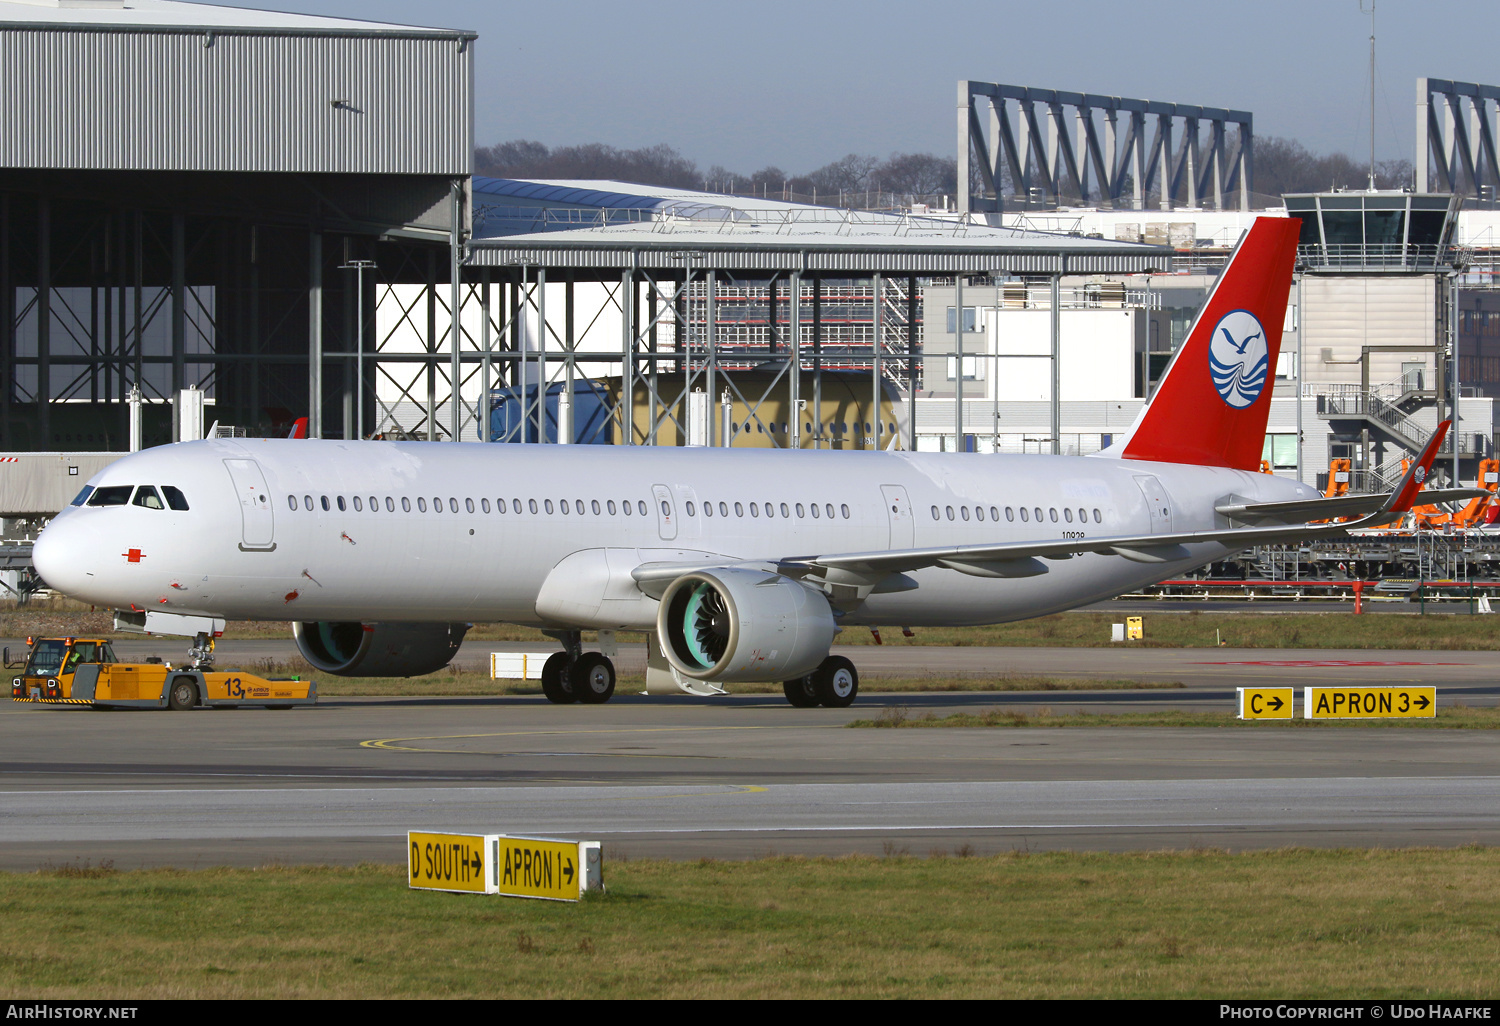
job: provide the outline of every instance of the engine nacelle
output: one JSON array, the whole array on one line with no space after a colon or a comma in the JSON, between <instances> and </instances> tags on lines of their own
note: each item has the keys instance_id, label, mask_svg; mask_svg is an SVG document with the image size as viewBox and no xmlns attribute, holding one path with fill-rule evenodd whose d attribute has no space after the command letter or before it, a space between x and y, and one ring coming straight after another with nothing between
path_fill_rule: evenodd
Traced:
<instances>
[{"instance_id":1,"label":"engine nacelle","mask_svg":"<svg viewBox=\"0 0 1500 1026\"><path fill-rule=\"evenodd\" d=\"M323 622L293 622L294 639L303 657L319 671L339 676L384 677L407 677L424 675L445 667L457 652L470 624Z\"/></svg>"},{"instance_id":2,"label":"engine nacelle","mask_svg":"<svg viewBox=\"0 0 1500 1026\"><path fill-rule=\"evenodd\" d=\"M739 569L714 569L688 573L672 582L663 593L658 612L657 635L663 652L670 664L686 677L717 682L761 682L794 679L812 672L828 655L837 626L824 594L781 575L763 571Z\"/></svg>"}]
</instances>

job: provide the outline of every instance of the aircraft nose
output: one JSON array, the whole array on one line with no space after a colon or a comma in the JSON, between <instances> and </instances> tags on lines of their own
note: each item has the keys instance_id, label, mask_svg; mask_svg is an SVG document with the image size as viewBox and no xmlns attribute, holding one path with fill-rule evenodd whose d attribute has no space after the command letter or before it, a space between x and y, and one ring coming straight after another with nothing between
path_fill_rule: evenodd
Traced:
<instances>
[{"instance_id":1,"label":"aircraft nose","mask_svg":"<svg viewBox=\"0 0 1500 1026\"><path fill-rule=\"evenodd\" d=\"M87 572L87 557L83 550L81 528L72 518L65 515L56 519L44 529L32 546L32 564L38 574L49 587L73 597L86 597L87 582L91 579Z\"/></svg>"}]
</instances>

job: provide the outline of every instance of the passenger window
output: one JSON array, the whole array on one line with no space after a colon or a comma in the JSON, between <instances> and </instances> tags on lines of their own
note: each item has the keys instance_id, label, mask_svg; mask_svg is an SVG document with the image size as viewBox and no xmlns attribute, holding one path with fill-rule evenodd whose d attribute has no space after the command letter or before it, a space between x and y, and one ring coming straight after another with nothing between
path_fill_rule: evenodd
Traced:
<instances>
[{"instance_id":1,"label":"passenger window","mask_svg":"<svg viewBox=\"0 0 1500 1026\"><path fill-rule=\"evenodd\" d=\"M647 515L647 506L644 500L638 500L638 513L643 516Z\"/></svg>"},{"instance_id":2,"label":"passenger window","mask_svg":"<svg viewBox=\"0 0 1500 1026\"><path fill-rule=\"evenodd\" d=\"M849 508L847 504L841 504L841 512L844 519L848 519L850 516L850 512Z\"/></svg>"},{"instance_id":3,"label":"passenger window","mask_svg":"<svg viewBox=\"0 0 1500 1026\"><path fill-rule=\"evenodd\" d=\"M339 511L343 512L347 512L347 505L343 496L337 496L336 501Z\"/></svg>"},{"instance_id":4,"label":"passenger window","mask_svg":"<svg viewBox=\"0 0 1500 1026\"><path fill-rule=\"evenodd\" d=\"M369 498L369 510L372 512L379 512L379 502L378 497L372 495Z\"/></svg>"},{"instance_id":5,"label":"passenger window","mask_svg":"<svg viewBox=\"0 0 1500 1026\"><path fill-rule=\"evenodd\" d=\"M523 509L521 501L517 498L513 498L512 503L512 512L519 515ZM534 501L533 503L533 512L534 510Z\"/></svg>"},{"instance_id":6,"label":"passenger window","mask_svg":"<svg viewBox=\"0 0 1500 1026\"><path fill-rule=\"evenodd\" d=\"M402 496L401 501L401 505L403 512L411 512L411 505L409 497Z\"/></svg>"},{"instance_id":7,"label":"passenger window","mask_svg":"<svg viewBox=\"0 0 1500 1026\"><path fill-rule=\"evenodd\" d=\"M702 507L703 513L706 517L712 517L714 514L714 507L712 502L705 502Z\"/></svg>"},{"instance_id":8,"label":"passenger window","mask_svg":"<svg viewBox=\"0 0 1500 1026\"><path fill-rule=\"evenodd\" d=\"M1088 519L1087 510L1080 508L1078 511L1078 519L1080 523L1086 523Z\"/></svg>"},{"instance_id":9,"label":"passenger window","mask_svg":"<svg viewBox=\"0 0 1500 1026\"><path fill-rule=\"evenodd\" d=\"M1043 520L1043 513L1041 507L1036 507L1033 511L1035 520L1039 523Z\"/></svg>"},{"instance_id":10,"label":"passenger window","mask_svg":"<svg viewBox=\"0 0 1500 1026\"><path fill-rule=\"evenodd\" d=\"M728 516L728 508L726 503L721 501L718 505L720 515L726 517Z\"/></svg>"},{"instance_id":11,"label":"passenger window","mask_svg":"<svg viewBox=\"0 0 1500 1026\"><path fill-rule=\"evenodd\" d=\"M625 515L628 516L633 515L633 509L630 501L627 500L622 503L622 508Z\"/></svg>"},{"instance_id":12,"label":"passenger window","mask_svg":"<svg viewBox=\"0 0 1500 1026\"><path fill-rule=\"evenodd\" d=\"M320 497L321 506L324 511L331 511L331 505L328 497L325 495Z\"/></svg>"},{"instance_id":13,"label":"passenger window","mask_svg":"<svg viewBox=\"0 0 1500 1026\"><path fill-rule=\"evenodd\" d=\"M753 517L758 518L759 512L757 503L751 502L749 505L750 515Z\"/></svg>"},{"instance_id":14,"label":"passenger window","mask_svg":"<svg viewBox=\"0 0 1500 1026\"><path fill-rule=\"evenodd\" d=\"M804 505L798 502L795 506L796 514L799 519L804 517Z\"/></svg>"},{"instance_id":15,"label":"passenger window","mask_svg":"<svg viewBox=\"0 0 1500 1026\"><path fill-rule=\"evenodd\" d=\"M1073 523L1073 514L1071 509L1065 507L1063 511L1065 521L1069 523Z\"/></svg>"},{"instance_id":16,"label":"passenger window","mask_svg":"<svg viewBox=\"0 0 1500 1026\"><path fill-rule=\"evenodd\" d=\"M827 518L832 519L834 518L834 507L830 502L825 505L825 511Z\"/></svg>"},{"instance_id":17,"label":"passenger window","mask_svg":"<svg viewBox=\"0 0 1500 1026\"><path fill-rule=\"evenodd\" d=\"M426 501L424 497L418 497L417 502L418 512L426 512Z\"/></svg>"},{"instance_id":18,"label":"passenger window","mask_svg":"<svg viewBox=\"0 0 1500 1026\"><path fill-rule=\"evenodd\" d=\"M159 510L165 508L155 488L151 486L140 486L136 490L132 505Z\"/></svg>"},{"instance_id":19,"label":"passenger window","mask_svg":"<svg viewBox=\"0 0 1500 1026\"><path fill-rule=\"evenodd\" d=\"M455 497L450 497L449 503L450 512L457 514L458 510L458 503ZM441 505L440 500L435 500L435 503L440 506Z\"/></svg>"},{"instance_id":20,"label":"passenger window","mask_svg":"<svg viewBox=\"0 0 1500 1026\"><path fill-rule=\"evenodd\" d=\"M486 498L481 498L481 509L484 514L488 514L491 512L490 501Z\"/></svg>"},{"instance_id":21,"label":"passenger window","mask_svg":"<svg viewBox=\"0 0 1500 1026\"><path fill-rule=\"evenodd\" d=\"M687 501L685 505L687 515L691 517L695 515L695 509L693 501Z\"/></svg>"},{"instance_id":22,"label":"passenger window","mask_svg":"<svg viewBox=\"0 0 1500 1026\"><path fill-rule=\"evenodd\" d=\"M554 508L552 500L546 499L544 503L545 512L551 516L554 512Z\"/></svg>"},{"instance_id":23,"label":"passenger window","mask_svg":"<svg viewBox=\"0 0 1500 1026\"><path fill-rule=\"evenodd\" d=\"M1020 507L1020 517L1022 522L1029 522L1029 515L1027 507Z\"/></svg>"},{"instance_id":24,"label":"passenger window","mask_svg":"<svg viewBox=\"0 0 1500 1026\"><path fill-rule=\"evenodd\" d=\"M955 509L950 505L945 508L947 520L952 521L955 519Z\"/></svg>"},{"instance_id":25,"label":"passenger window","mask_svg":"<svg viewBox=\"0 0 1500 1026\"><path fill-rule=\"evenodd\" d=\"M1049 512L1050 520L1054 523L1058 521L1058 513L1056 508L1049 508Z\"/></svg>"},{"instance_id":26,"label":"passenger window","mask_svg":"<svg viewBox=\"0 0 1500 1026\"><path fill-rule=\"evenodd\" d=\"M601 514L601 508L598 500L592 500L591 505L592 513L597 516Z\"/></svg>"},{"instance_id":27,"label":"passenger window","mask_svg":"<svg viewBox=\"0 0 1500 1026\"><path fill-rule=\"evenodd\" d=\"M559 501L560 512L565 515L569 513L569 502L565 498Z\"/></svg>"},{"instance_id":28,"label":"passenger window","mask_svg":"<svg viewBox=\"0 0 1500 1026\"><path fill-rule=\"evenodd\" d=\"M189 511L189 505L182 491L174 486L162 486L162 492L169 507L175 511Z\"/></svg>"},{"instance_id":29,"label":"passenger window","mask_svg":"<svg viewBox=\"0 0 1500 1026\"><path fill-rule=\"evenodd\" d=\"M982 522L985 518L984 508L981 506L975 506L974 513L977 520Z\"/></svg>"},{"instance_id":30,"label":"passenger window","mask_svg":"<svg viewBox=\"0 0 1500 1026\"><path fill-rule=\"evenodd\" d=\"M763 507L766 518L775 518L775 512L774 505L768 501Z\"/></svg>"},{"instance_id":31,"label":"passenger window","mask_svg":"<svg viewBox=\"0 0 1500 1026\"><path fill-rule=\"evenodd\" d=\"M288 498L289 507L292 511L296 511L297 507L297 502L294 496L289 495Z\"/></svg>"},{"instance_id":32,"label":"passenger window","mask_svg":"<svg viewBox=\"0 0 1500 1026\"><path fill-rule=\"evenodd\" d=\"M352 500L355 511L363 511L363 505L361 497L355 495Z\"/></svg>"},{"instance_id":33,"label":"passenger window","mask_svg":"<svg viewBox=\"0 0 1500 1026\"><path fill-rule=\"evenodd\" d=\"M472 498L466 498L465 503L466 511L471 514L475 512L475 507Z\"/></svg>"},{"instance_id":34,"label":"passenger window","mask_svg":"<svg viewBox=\"0 0 1500 1026\"><path fill-rule=\"evenodd\" d=\"M304 495L304 506L305 510L310 511L314 509L313 498L309 495Z\"/></svg>"},{"instance_id":35,"label":"passenger window","mask_svg":"<svg viewBox=\"0 0 1500 1026\"><path fill-rule=\"evenodd\" d=\"M610 516L616 515L616 504L614 500L607 500L606 507L607 511Z\"/></svg>"},{"instance_id":36,"label":"passenger window","mask_svg":"<svg viewBox=\"0 0 1500 1026\"><path fill-rule=\"evenodd\" d=\"M813 518L819 518L820 514L819 504L815 503L810 503L810 511Z\"/></svg>"},{"instance_id":37,"label":"passenger window","mask_svg":"<svg viewBox=\"0 0 1500 1026\"><path fill-rule=\"evenodd\" d=\"M786 518L790 516L790 511L788 505L784 502L780 504L780 513L783 518Z\"/></svg>"},{"instance_id":38,"label":"passenger window","mask_svg":"<svg viewBox=\"0 0 1500 1026\"><path fill-rule=\"evenodd\" d=\"M388 512L394 512L394 502L392 497L388 496L385 499L385 507Z\"/></svg>"},{"instance_id":39,"label":"passenger window","mask_svg":"<svg viewBox=\"0 0 1500 1026\"><path fill-rule=\"evenodd\" d=\"M528 508L530 513L534 515L538 513L538 502L534 499L530 499L528 502Z\"/></svg>"},{"instance_id":40,"label":"passenger window","mask_svg":"<svg viewBox=\"0 0 1500 1026\"><path fill-rule=\"evenodd\" d=\"M931 506L931 513L932 519L936 521L941 519L941 515L940 508L936 505Z\"/></svg>"},{"instance_id":41,"label":"passenger window","mask_svg":"<svg viewBox=\"0 0 1500 1026\"><path fill-rule=\"evenodd\" d=\"M662 517L670 518L671 512L669 504L666 500L662 500L660 504Z\"/></svg>"},{"instance_id":42,"label":"passenger window","mask_svg":"<svg viewBox=\"0 0 1500 1026\"><path fill-rule=\"evenodd\" d=\"M999 511L997 507L991 505L990 510L990 516L991 520L998 522L999 518Z\"/></svg>"},{"instance_id":43,"label":"passenger window","mask_svg":"<svg viewBox=\"0 0 1500 1026\"><path fill-rule=\"evenodd\" d=\"M744 513L743 506L739 501L734 504L735 517L743 517Z\"/></svg>"},{"instance_id":44,"label":"passenger window","mask_svg":"<svg viewBox=\"0 0 1500 1026\"><path fill-rule=\"evenodd\" d=\"M443 503L440 497L434 497L433 502L433 512L441 513L443 509Z\"/></svg>"},{"instance_id":45,"label":"passenger window","mask_svg":"<svg viewBox=\"0 0 1500 1026\"><path fill-rule=\"evenodd\" d=\"M967 522L970 518L969 508L966 506L960 506L960 514L962 519Z\"/></svg>"},{"instance_id":46,"label":"passenger window","mask_svg":"<svg viewBox=\"0 0 1500 1026\"><path fill-rule=\"evenodd\" d=\"M1102 517L1101 512L1097 507L1093 511L1093 515L1095 523L1102 523Z\"/></svg>"},{"instance_id":47,"label":"passenger window","mask_svg":"<svg viewBox=\"0 0 1500 1026\"><path fill-rule=\"evenodd\" d=\"M1006 520L1009 522L1014 522L1014 511L1012 507L1006 507L1005 512ZM1023 516L1024 514L1024 508L1023 510Z\"/></svg>"}]
</instances>

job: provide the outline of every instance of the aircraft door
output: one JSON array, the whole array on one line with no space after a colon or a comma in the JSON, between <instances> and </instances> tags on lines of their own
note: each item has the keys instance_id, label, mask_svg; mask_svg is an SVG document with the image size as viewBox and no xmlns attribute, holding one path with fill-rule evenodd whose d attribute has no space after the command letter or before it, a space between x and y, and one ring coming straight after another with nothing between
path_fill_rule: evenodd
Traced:
<instances>
[{"instance_id":1,"label":"aircraft door","mask_svg":"<svg viewBox=\"0 0 1500 1026\"><path fill-rule=\"evenodd\" d=\"M242 516L242 540L239 547L244 551L269 551L275 549L274 534L273 507L261 468L254 459L229 459L224 461L231 478Z\"/></svg>"},{"instance_id":2,"label":"aircraft door","mask_svg":"<svg viewBox=\"0 0 1500 1026\"><path fill-rule=\"evenodd\" d=\"M914 520L913 511L905 488L898 485L881 485L889 526L888 548L895 550L914 548Z\"/></svg>"},{"instance_id":3,"label":"aircraft door","mask_svg":"<svg viewBox=\"0 0 1500 1026\"><path fill-rule=\"evenodd\" d=\"M1143 493L1149 513L1150 531L1154 534L1163 534L1172 532L1171 503L1163 485L1156 476L1138 475L1134 478Z\"/></svg>"},{"instance_id":4,"label":"aircraft door","mask_svg":"<svg viewBox=\"0 0 1500 1026\"><path fill-rule=\"evenodd\" d=\"M664 540L674 540L677 536L677 516L675 500L670 488L662 484L657 484L652 487L660 538Z\"/></svg>"}]
</instances>

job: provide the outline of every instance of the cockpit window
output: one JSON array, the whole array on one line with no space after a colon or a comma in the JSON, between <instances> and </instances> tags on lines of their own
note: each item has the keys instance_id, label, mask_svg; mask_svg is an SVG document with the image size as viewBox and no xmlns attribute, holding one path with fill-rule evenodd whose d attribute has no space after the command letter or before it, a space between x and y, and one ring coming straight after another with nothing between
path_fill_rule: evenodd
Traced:
<instances>
[{"instance_id":1,"label":"cockpit window","mask_svg":"<svg viewBox=\"0 0 1500 1026\"><path fill-rule=\"evenodd\" d=\"M154 486L140 486L136 490L132 505L153 509L165 509L164 505Z\"/></svg>"},{"instance_id":2,"label":"cockpit window","mask_svg":"<svg viewBox=\"0 0 1500 1026\"><path fill-rule=\"evenodd\" d=\"M80 506L84 504L95 489L90 485L86 485L72 502L71 505L76 506Z\"/></svg>"},{"instance_id":3,"label":"cockpit window","mask_svg":"<svg viewBox=\"0 0 1500 1026\"><path fill-rule=\"evenodd\" d=\"M177 511L188 511L189 507L188 503L183 493L177 488L173 486L163 486L162 491L170 508Z\"/></svg>"},{"instance_id":4,"label":"cockpit window","mask_svg":"<svg viewBox=\"0 0 1500 1026\"><path fill-rule=\"evenodd\" d=\"M110 506L125 506L129 501L134 486L111 486L97 488L88 502L89 506L97 507Z\"/></svg>"}]
</instances>

